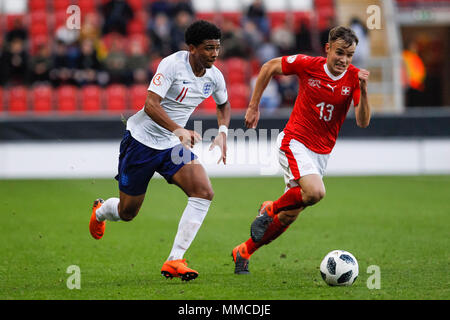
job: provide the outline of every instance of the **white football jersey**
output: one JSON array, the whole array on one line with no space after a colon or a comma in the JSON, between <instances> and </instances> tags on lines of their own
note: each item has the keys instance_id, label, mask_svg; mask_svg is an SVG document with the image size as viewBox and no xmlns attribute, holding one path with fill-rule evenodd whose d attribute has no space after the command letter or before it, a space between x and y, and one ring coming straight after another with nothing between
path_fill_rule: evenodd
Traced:
<instances>
[{"instance_id":1,"label":"white football jersey","mask_svg":"<svg viewBox=\"0 0 450 320\"><path fill-rule=\"evenodd\" d=\"M161 61L148 89L162 97L161 106L172 120L182 127L184 127L195 108L205 99L212 95L216 103L220 105L228 101L228 97L224 77L220 71L214 65L212 68L206 69L206 73L201 77L195 76L189 62L189 51L179 51L165 58ZM143 108L127 120L127 129L136 140L152 148L161 150L170 148L180 143L179 138L175 136L172 132L160 126L150 118Z\"/></svg>"}]
</instances>

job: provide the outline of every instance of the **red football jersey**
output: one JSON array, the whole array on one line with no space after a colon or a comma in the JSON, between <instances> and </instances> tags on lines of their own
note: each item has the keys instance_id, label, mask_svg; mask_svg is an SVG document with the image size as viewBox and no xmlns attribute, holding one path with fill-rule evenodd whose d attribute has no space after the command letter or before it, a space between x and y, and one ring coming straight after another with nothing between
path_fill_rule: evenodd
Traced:
<instances>
[{"instance_id":1,"label":"red football jersey","mask_svg":"<svg viewBox=\"0 0 450 320\"><path fill-rule=\"evenodd\" d=\"M360 97L360 91L358 75L359 69L350 64L346 71L337 77L332 75L329 71L326 64L326 57L312 57L305 55L299 54L291 56L282 56L282 72L287 75L296 74L299 79L299 86L298 95L292 113L284 130L286 138L294 138L316 153L325 154L330 154L336 142L339 131L351 105L358 106Z\"/></svg>"}]
</instances>

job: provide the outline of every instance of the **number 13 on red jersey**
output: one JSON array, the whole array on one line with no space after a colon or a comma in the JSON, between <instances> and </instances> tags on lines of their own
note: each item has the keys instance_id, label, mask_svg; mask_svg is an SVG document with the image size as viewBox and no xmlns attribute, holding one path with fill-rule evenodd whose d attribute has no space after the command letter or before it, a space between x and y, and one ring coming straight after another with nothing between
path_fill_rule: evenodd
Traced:
<instances>
[{"instance_id":1,"label":"number 13 on red jersey","mask_svg":"<svg viewBox=\"0 0 450 320\"><path fill-rule=\"evenodd\" d=\"M333 111L334 109L334 105L328 104L324 103L326 102L322 102L318 104L317 103L316 107L320 108L320 119L328 122L329 121L331 120Z\"/></svg>"}]
</instances>

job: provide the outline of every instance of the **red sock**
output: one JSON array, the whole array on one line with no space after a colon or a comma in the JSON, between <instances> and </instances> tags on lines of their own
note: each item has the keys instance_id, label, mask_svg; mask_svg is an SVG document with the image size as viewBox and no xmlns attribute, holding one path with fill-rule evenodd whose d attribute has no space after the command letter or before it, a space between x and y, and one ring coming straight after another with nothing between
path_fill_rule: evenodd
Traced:
<instances>
[{"instance_id":1,"label":"red sock","mask_svg":"<svg viewBox=\"0 0 450 320\"><path fill-rule=\"evenodd\" d=\"M253 254L258 248L264 245L269 243L274 240L282 234L288 227L289 226L283 226L279 220L277 215L275 215L273 220L270 224L263 237L259 242L255 243L252 239L251 236L245 243L247 247L247 251L249 255Z\"/></svg>"},{"instance_id":2,"label":"red sock","mask_svg":"<svg viewBox=\"0 0 450 320\"><path fill-rule=\"evenodd\" d=\"M301 189L298 185L297 187L295 187L291 188L287 191L277 200L273 202L273 210L274 214L276 214L282 211L284 211L296 209L300 208L304 206L302 198Z\"/></svg>"}]
</instances>

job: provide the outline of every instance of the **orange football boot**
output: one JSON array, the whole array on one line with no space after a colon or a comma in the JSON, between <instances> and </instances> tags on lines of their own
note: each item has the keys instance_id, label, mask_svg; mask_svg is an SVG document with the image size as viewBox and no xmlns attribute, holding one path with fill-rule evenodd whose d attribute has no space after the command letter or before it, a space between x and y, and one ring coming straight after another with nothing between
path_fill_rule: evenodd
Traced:
<instances>
[{"instance_id":1,"label":"orange football boot","mask_svg":"<svg viewBox=\"0 0 450 320\"><path fill-rule=\"evenodd\" d=\"M261 206L258 212L257 216L251 225L251 237L254 242L260 242L269 225L273 220L274 215L273 206L273 201L265 201Z\"/></svg>"},{"instance_id":2,"label":"orange football boot","mask_svg":"<svg viewBox=\"0 0 450 320\"><path fill-rule=\"evenodd\" d=\"M179 277L183 281L187 281L194 280L198 276L198 272L194 270L187 267L186 259L181 259L177 260L167 260L163 265L161 270L161 274L167 279L175 277Z\"/></svg>"},{"instance_id":3,"label":"orange football boot","mask_svg":"<svg viewBox=\"0 0 450 320\"><path fill-rule=\"evenodd\" d=\"M97 209L101 207L105 200L101 199L96 199L93 205L92 212L89 225L89 229L92 236L96 239L101 239L103 236L105 229L105 221L99 222L96 218L96 213Z\"/></svg>"},{"instance_id":4,"label":"orange football boot","mask_svg":"<svg viewBox=\"0 0 450 320\"><path fill-rule=\"evenodd\" d=\"M248 254L247 247L245 243L242 243L234 248L231 255L235 264L235 269L234 273L237 274L248 274L250 273L248 268L249 264L250 255Z\"/></svg>"}]
</instances>

